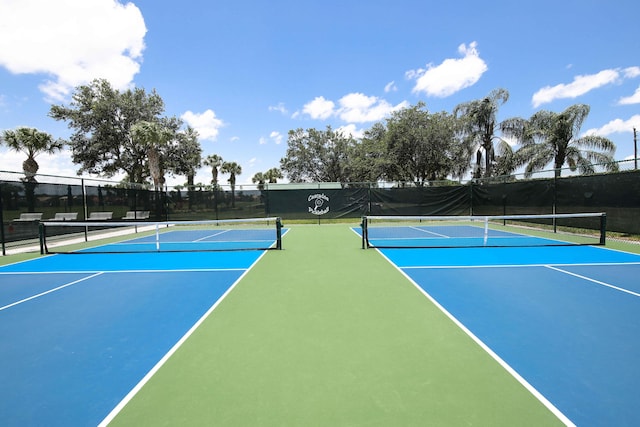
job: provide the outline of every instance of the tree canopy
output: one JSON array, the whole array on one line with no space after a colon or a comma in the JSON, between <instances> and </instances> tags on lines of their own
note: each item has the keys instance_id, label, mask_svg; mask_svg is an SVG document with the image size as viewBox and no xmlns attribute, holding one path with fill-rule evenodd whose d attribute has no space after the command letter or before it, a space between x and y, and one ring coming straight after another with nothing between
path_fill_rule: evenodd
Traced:
<instances>
[{"instance_id":1,"label":"tree canopy","mask_svg":"<svg viewBox=\"0 0 640 427\"><path fill-rule=\"evenodd\" d=\"M387 121L387 129L384 135L386 150L386 176L395 181L411 181L421 187L429 181L442 180L453 173L453 167L458 155L454 148L457 142L455 136L455 123L452 116L444 112L432 114L427 111L423 103L394 113Z\"/></svg>"},{"instance_id":2,"label":"tree canopy","mask_svg":"<svg viewBox=\"0 0 640 427\"><path fill-rule=\"evenodd\" d=\"M335 131L328 125L326 130L322 131L311 128L306 130L300 129L290 130L288 136L288 147L285 157L281 159L280 167L291 182L351 182L350 171L351 157L356 141L351 135L347 136L339 131Z\"/></svg>"},{"instance_id":3,"label":"tree canopy","mask_svg":"<svg viewBox=\"0 0 640 427\"><path fill-rule=\"evenodd\" d=\"M583 104L576 104L569 107L560 113L542 110L534 114L530 119L514 118L504 121L502 125L502 132L520 142L520 148L515 154L519 165L525 165L525 176L530 176L534 172L542 170L552 163L557 177L561 176L561 168L567 164L572 171L578 170L582 174L594 173L596 163L609 171L618 171L618 166L613 157L616 148L614 143L606 138L594 135L579 137L580 129L590 110L590 106Z\"/></svg>"},{"instance_id":4,"label":"tree canopy","mask_svg":"<svg viewBox=\"0 0 640 427\"><path fill-rule=\"evenodd\" d=\"M459 124L465 139L463 143L469 147L477 147L476 158L476 164L474 174L476 178L493 176L493 170L496 160L496 150L494 146L494 141L501 141L501 138L495 134L499 128L499 123L497 117L498 110L501 105L508 101L509 97L509 91L499 88L494 90L484 98L463 103L456 106L453 112L454 116L459 120Z\"/></svg>"},{"instance_id":5,"label":"tree canopy","mask_svg":"<svg viewBox=\"0 0 640 427\"><path fill-rule=\"evenodd\" d=\"M406 182L421 186L435 180L464 178L473 167L472 177L477 178L511 174L517 169L524 166L527 176L551 164L558 171L565 165L582 173L594 173L596 163L611 171L618 169L613 157L615 145L608 139L593 135L578 137L579 130L590 109L582 104L571 106L561 113L540 111L527 120L517 117L498 122L499 107L509 100L509 92L498 87L483 98L459 104L451 112L430 113L423 102L394 112L384 121L375 123L358 138L328 125L324 130L299 128L288 132L286 155L280 159L280 167L255 174L253 181L261 185L286 176L291 182L375 182L380 180ZM203 160L197 132L191 128L181 130L183 122L175 117L163 117L165 103L155 91L147 92L141 87L118 92L105 80L95 80L89 84L77 87L68 105L52 105L49 115L56 120L65 121L73 132L69 141L50 141L49 149L60 149L65 142L71 147L72 161L80 166L78 173L86 172L108 177L124 171L129 182L143 183L150 180L158 187L164 183L166 174L187 176L187 185L192 186L197 169L204 165L211 168L213 186L218 186L218 173L230 173L229 183L234 190L236 177L242 170L239 164L225 161L218 155L209 155ZM38 171L34 157L29 152L23 170Z\"/></svg>"},{"instance_id":6,"label":"tree canopy","mask_svg":"<svg viewBox=\"0 0 640 427\"><path fill-rule=\"evenodd\" d=\"M377 123L359 140L328 127L324 132L314 129L289 131L287 155L281 160L281 168L292 182L318 181L347 182L369 182L383 179L395 181L411 181L418 185L424 185L429 181L443 179L454 173L455 166L460 162L469 163L465 153L457 149L456 127L454 117L446 112L431 114L425 108L424 102L396 112L384 123Z\"/></svg>"},{"instance_id":7,"label":"tree canopy","mask_svg":"<svg viewBox=\"0 0 640 427\"><path fill-rule=\"evenodd\" d=\"M23 163L23 170L28 180L35 180L35 175L39 169L39 165L35 159L38 154L43 153L47 153L52 154L63 149L64 141L60 139L54 139L52 135L38 130L34 128L24 127L20 127L14 130L5 130L0 137L0 142L3 142L12 150L26 154L27 158Z\"/></svg>"}]
</instances>

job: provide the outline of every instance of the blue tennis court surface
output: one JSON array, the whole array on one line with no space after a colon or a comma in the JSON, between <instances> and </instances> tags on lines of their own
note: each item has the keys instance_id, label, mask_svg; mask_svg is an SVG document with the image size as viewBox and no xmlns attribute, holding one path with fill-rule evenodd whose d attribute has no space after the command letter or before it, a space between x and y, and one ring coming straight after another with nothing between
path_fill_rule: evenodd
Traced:
<instances>
[{"instance_id":1,"label":"blue tennis court surface","mask_svg":"<svg viewBox=\"0 0 640 427\"><path fill-rule=\"evenodd\" d=\"M203 317L207 315L242 276L265 252L249 250L224 252L132 253L53 255L26 262L0 267L0 340L2 344L0 355L0 425L45 425L49 426L98 425L116 406L189 332Z\"/></svg>"},{"instance_id":2,"label":"blue tennis court surface","mask_svg":"<svg viewBox=\"0 0 640 427\"><path fill-rule=\"evenodd\" d=\"M637 410L637 389L640 379L640 256L591 246L566 246L562 247L445 248L435 249L378 249L384 256L395 265L425 294L509 369L566 423L582 426L640 426L640 414Z\"/></svg>"}]
</instances>

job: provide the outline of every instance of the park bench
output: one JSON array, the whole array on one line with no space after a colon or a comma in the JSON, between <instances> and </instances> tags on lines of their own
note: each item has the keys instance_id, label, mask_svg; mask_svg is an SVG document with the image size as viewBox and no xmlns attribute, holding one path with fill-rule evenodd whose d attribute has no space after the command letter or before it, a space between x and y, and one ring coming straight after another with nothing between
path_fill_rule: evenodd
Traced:
<instances>
[{"instance_id":1,"label":"park bench","mask_svg":"<svg viewBox=\"0 0 640 427\"><path fill-rule=\"evenodd\" d=\"M15 219L15 221L40 221L42 218L43 213L22 213L19 218Z\"/></svg>"},{"instance_id":2,"label":"park bench","mask_svg":"<svg viewBox=\"0 0 640 427\"><path fill-rule=\"evenodd\" d=\"M91 212L88 218L88 220L108 220L112 219L113 215L113 212Z\"/></svg>"},{"instance_id":3,"label":"park bench","mask_svg":"<svg viewBox=\"0 0 640 427\"><path fill-rule=\"evenodd\" d=\"M150 211L127 211L125 216L121 218L127 220L136 219L148 219L150 215Z\"/></svg>"},{"instance_id":4,"label":"park bench","mask_svg":"<svg viewBox=\"0 0 640 427\"><path fill-rule=\"evenodd\" d=\"M49 220L51 221L59 221L76 220L79 213L75 212L68 212L66 213L55 213L54 217Z\"/></svg>"}]
</instances>

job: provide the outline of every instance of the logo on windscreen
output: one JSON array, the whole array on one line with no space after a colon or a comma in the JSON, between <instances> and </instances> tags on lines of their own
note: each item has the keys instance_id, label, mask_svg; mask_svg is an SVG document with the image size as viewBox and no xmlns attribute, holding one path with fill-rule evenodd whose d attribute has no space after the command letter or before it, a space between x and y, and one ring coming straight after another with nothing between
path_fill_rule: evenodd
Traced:
<instances>
[{"instance_id":1,"label":"logo on windscreen","mask_svg":"<svg viewBox=\"0 0 640 427\"><path fill-rule=\"evenodd\" d=\"M329 212L329 208L328 203L330 198L323 193L319 194L313 194L308 196L308 202L312 202L312 205L308 207L309 213L316 215L321 215L325 214Z\"/></svg>"}]
</instances>

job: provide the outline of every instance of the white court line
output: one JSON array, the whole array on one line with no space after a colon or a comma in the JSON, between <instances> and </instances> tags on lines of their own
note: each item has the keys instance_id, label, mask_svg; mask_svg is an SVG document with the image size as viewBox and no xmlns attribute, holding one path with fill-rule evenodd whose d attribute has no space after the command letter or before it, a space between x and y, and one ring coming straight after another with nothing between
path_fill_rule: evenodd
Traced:
<instances>
[{"instance_id":1,"label":"white court line","mask_svg":"<svg viewBox=\"0 0 640 427\"><path fill-rule=\"evenodd\" d=\"M106 270L99 273L108 273L160 273L183 272L210 272L243 271L250 267L238 267L236 268L208 268L174 269L151 269L143 270L145 269L129 270ZM64 271L47 271L39 272L17 271L0 271L0 276L5 275L33 275L44 274L48 275L53 274L87 274L95 272L95 270L90 271L84 270L68 270Z\"/></svg>"},{"instance_id":2,"label":"white court line","mask_svg":"<svg viewBox=\"0 0 640 427\"><path fill-rule=\"evenodd\" d=\"M209 238L218 236L219 235L229 232L231 230L225 230L212 234L193 241L196 242L202 241Z\"/></svg>"},{"instance_id":3,"label":"white court line","mask_svg":"<svg viewBox=\"0 0 640 427\"><path fill-rule=\"evenodd\" d=\"M451 238L451 236L446 235L438 233L428 230L420 228L417 226L411 226L410 229L414 229L422 232L434 235L439 237L446 238Z\"/></svg>"},{"instance_id":4,"label":"white court line","mask_svg":"<svg viewBox=\"0 0 640 427\"><path fill-rule=\"evenodd\" d=\"M640 297L640 293L634 292L627 289L623 288L604 282L581 275L552 266L548 265L544 267L546 267L553 270L585 280L596 284L616 290L622 292L638 297Z\"/></svg>"},{"instance_id":5,"label":"white court line","mask_svg":"<svg viewBox=\"0 0 640 427\"><path fill-rule=\"evenodd\" d=\"M550 267L550 264L498 264L496 265L455 265L413 266L398 266L398 268L407 270L414 269L468 269L499 268L515 268L538 267ZM570 263L552 264L558 267L581 266L608 266L631 265L640 265L640 262L607 262L603 263Z\"/></svg>"},{"instance_id":6,"label":"white court line","mask_svg":"<svg viewBox=\"0 0 640 427\"><path fill-rule=\"evenodd\" d=\"M0 311L4 310L9 308L40 297L67 287L87 280L98 276L104 273L103 272L99 272L86 277L85 277L69 283L60 286L46 291L32 296L1 307L0 306Z\"/></svg>"}]
</instances>

